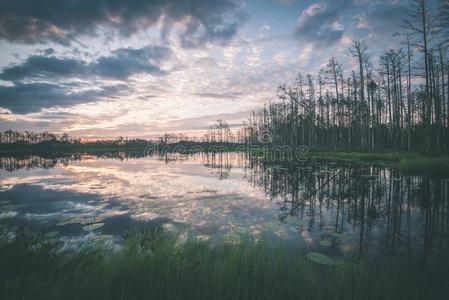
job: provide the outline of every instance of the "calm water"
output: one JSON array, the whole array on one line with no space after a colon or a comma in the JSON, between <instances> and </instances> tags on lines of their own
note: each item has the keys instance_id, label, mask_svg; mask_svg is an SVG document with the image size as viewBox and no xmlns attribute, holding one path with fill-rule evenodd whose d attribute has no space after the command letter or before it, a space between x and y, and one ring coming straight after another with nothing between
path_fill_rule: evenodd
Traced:
<instances>
[{"instance_id":1,"label":"calm water","mask_svg":"<svg viewBox=\"0 0 449 300\"><path fill-rule=\"evenodd\" d=\"M275 163L269 160L247 156L241 153L206 154L134 157L124 154L113 157L82 156L46 159L37 157L19 158L0 158L0 223L9 227L24 225L60 238L69 244L78 245L90 239L111 239L119 242L123 234L132 229L150 226L162 226L167 230L177 232L181 237L193 233L199 238L209 240L213 243L234 242L242 235L257 239L263 234L274 238L278 237L311 249L326 249L338 254L353 253L360 255L410 255L423 256L447 254L449 237L449 179L420 176L405 176L396 170L381 166L328 162Z\"/></svg>"}]
</instances>

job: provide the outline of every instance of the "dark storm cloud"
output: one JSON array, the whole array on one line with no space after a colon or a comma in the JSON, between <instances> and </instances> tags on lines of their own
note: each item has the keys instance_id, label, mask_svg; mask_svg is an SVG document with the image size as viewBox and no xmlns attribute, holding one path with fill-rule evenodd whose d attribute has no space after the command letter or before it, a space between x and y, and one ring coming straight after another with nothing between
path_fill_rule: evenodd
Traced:
<instances>
[{"instance_id":1,"label":"dark storm cloud","mask_svg":"<svg viewBox=\"0 0 449 300\"><path fill-rule=\"evenodd\" d=\"M41 109L56 106L69 106L81 103L91 102L114 96L118 93L128 89L128 85L105 86L80 92L81 85L66 83L57 84L49 82L62 82L66 79L97 77L101 79L113 79L124 80L135 74L143 74L162 75L166 72L160 68L160 64L171 57L172 51L166 47L148 45L142 48L120 48L112 52L110 56L103 56L92 62L87 62L81 59L61 58L55 56L35 55L29 57L21 64L5 68L0 74L0 79L13 82L13 86L0 86L0 107L9 109L13 112L20 114L39 111Z\"/></svg>"},{"instance_id":2,"label":"dark storm cloud","mask_svg":"<svg viewBox=\"0 0 449 300\"><path fill-rule=\"evenodd\" d=\"M358 12L354 18L358 21L358 25L367 26L369 30L378 34L393 34L397 31L402 30L399 25L403 24L405 16L404 12L410 7L410 1L381 1L379 2L373 2L363 7L358 7Z\"/></svg>"},{"instance_id":3,"label":"dark storm cloud","mask_svg":"<svg viewBox=\"0 0 449 300\"><path fill-rule=\"evenodd\" d=\"M348 7L351 1L347 0L336 0L334 1L323 1L310 5L307 9L303 11L299 19L299 23L295 30L295 36L298 40L311 43L318 47L325 47L333 44L341 39L344 31L336 26L336 23L340 21L342 12Z\"/></svg>"},{"instance_id":4,"label":"dark storm cloud","mask_svg":"<svg viewBox=\"0 0 449 300\"><path fill-rule=\"evenodd\" d=\"M358 38L365 38L368 33L380 36L387 34L393 34L399 30L404 18L404 12L411 2L410 0L387 0L367 1L345 0L322 0L311 4L303 11L299 17L299 22L294 33L296 39L302 42L311 43L317 47L328 47L338 42L342 37L346 29L350 34Z\"/></svg>"},{"instance_id":5,"label":"dark storm cloud","mask_svg":"<svg viewBox=\"0 0 449 300\"><path fill-rule=\"evenodd\" d=\"M240 14L236 15L235 21L229 22L224 26L214 26L213 23L221 23L221 21L215 18L211 18L210 22L210 26L205 26L196 20L192 19L186 21L186 28L185 32L181 36L181 43L184 47L189 48L193 48L201 45L207 42L212 42L224 44L232 38L236 34L238 29L243 23L246 19L247 15L243 13L238 13ZM201 30L202 26L205 29Z\"/></svg>"},{"instance_id":6,"label":"dark storm cloud","mask_svg":"<svg viewBox=\"0 0 449 300\"><path fill-rule=\"evenodd\" d=\"M231 38L244 18L240 10L240 0L153 0L76 0L0 0L0 38L13 42L30 44L51 41L67 45L79 35L94 35L99 27L116 29L120 34L126 36L153 25L161 19L163 23L165 32L169 32L174 23L182 23L188 28L182 36L182 43L187 46L194 46L204 42L213 41L225 41Z\"/></svg>"},{"instance_id":7,"label":"dark storm cloud","mask_svg":"<svg viewBox=\"0 0 449 300\"><path fill-rule=\"evenodd\" d=\"M48 48L43 51L44 55L51 55L55 53L55 50L52 48Z\"/></svg>"},{"instance_id":8,"label":"dark storm cloud","mask_svg":"<svg viewBox=\"0 0 449 300\"><path fill-rule=\"evenodd\" d=\"M127 89L127 85L117 85L107 86L80 92L73 91L70 89L77 86L71 85L57 85L46 83L32 83L26 84L18 83L13 86L0 87L0 107L8 109L15 113L21 114L33 112L36 112L43 108L47 108L55 106L69 106L81 103L91 102L106 98L112 98L120 92Z\"/></svg>"},{"instance_id":9,"label":"dark storm cloud","mask_svg":"<svg viewBox=\"0 0 449 300\"><path fill-rule=\"evenodd\" d=\"M28 78L46 78L60 76L64 77L78 74L82 76L85 65L83 61L74 59L41 56L35 55L37 56L30 56L23 64L5 68L0 75L1 80L16 81Z\"/></svg>"},{"instance_id":10,"label":"dark storm cloud","mask_svg":"<svg viewBox=\"0 0 449 300\"><path fill-rule=\"evenodd\" d=\"M79 59L61 58L53 56L43 56L37 55L28 57L22 64L6 68L0 74L0 79L11 81L19 81L27 79L45 79L67 77L76 77L81 78L87 76L97 76L106 78L125 79L134 74L147 73L157 75L164 74L164 71L160 69L159 64L169 58L172 52L169 48L157 46L147 46L139 49L127 48L121 48L113 52L111 56L100 57L96 61L89 63Z\"/></svg>"},{"instance_id":11,"label":"dark storm cloud","mask_svg":"<svg viewBox=\"0 0 449 300\"><path fill-rule=\"evenodd\" d=\"M148 73L156 75L161 75L165 73L159 66L161 62L165 61L170 57L172 53L170 49L166 47L152 46L147 46L139 49L127 48L121 48L113 52L113 56L101 57L95 62L91 64L88 64L86 68L87 74L91 73L99 76L120 79L125 79L133 74L144 73Z\"/></svg>"}]
</instances>

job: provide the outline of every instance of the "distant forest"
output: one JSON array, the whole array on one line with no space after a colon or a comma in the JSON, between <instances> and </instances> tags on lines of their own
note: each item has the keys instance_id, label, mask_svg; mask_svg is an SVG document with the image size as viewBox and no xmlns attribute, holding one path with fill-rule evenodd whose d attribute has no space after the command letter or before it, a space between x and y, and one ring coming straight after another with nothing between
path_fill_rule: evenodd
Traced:
<instances>
[{"instance_id":1,"label":"distant forest","mask_svg":"<svg viewBox=\"0 0 449 300\"><path fill-rule=\"evenodd\" d=\"M24 153L37 153L50 155L75 152L82 152L87 150L92 151L130 151L134 150L139 151L149 146L152 142L144 139L127 139L123 138L99 140L95 141L83 141L79 139L71 137L67 134L59 135L47 132L32 132L28 131L22 132L8 130L4 132L0 132L0 153L10 154L13 153L17 154Z\"/></svg>"},{"instance_id":2,"label":"distant forest","mask_svg":"<svg viewBox=\"0 0 449 300\"><path fill-rule=\"evenodd\" d=\"M411 8L404 12L404 24L397 38L403 41L402 48L387 50L379 59L379 63L374 67L368 54L369 50L366 42L354 39L349 51L357 65L356 71L344 72L341 65L335 57L331 58L325 67L316 76L299 74L293 84L278 87L278 96L282 102L268 104L262 109L252 114L243 127L249 143L256 142L260 136L269 131L271 144L293 146L304 145L314 148L372 150L389 149L394 150L449 151L449 60L448 56L449 36L449 1L442 1L437 9L431 10L426 0L415 0Z\"/></svg>"},{"instance_id":3,"label":"distant forest","mask_svg":"<svg viewBox=\"0 0 449 300\"><path fill-rule=\"evenodd\" d=\"M181 133L176 134L172 133L167 133L160 136L149 139L121 137L110 139L96 139L90 140L71 137L67 133L59 134L51 133L47 131L41 132L24 131L24 132L9 130L0 133L0 144L4 145L34 145L49 144L70 145L74 146L79 145L100 145L109 146L113 145L117 146L132 145L146 145L152 143L156 143L162 145L174 144L183 142L214 143L226 144L227 143L244 143L246 139L241 129L236 132L232 132L227 122L219 118L213 125L211 125L201 137L191 136Z\"/></svg>"},{"instance_id":4,"label":"distant forest","mask_svg":"<svg viewBox=\"0 0 449 300\"><path fill-rule=\"evenodd\" d=\"M207 146L224 145L229 146L230 151L235 146L243 143L248 139L243 136L243 129L233 133L226 121L219 119L211 126L207 130L201 137L192 137L181 133L177 134L165 134L161 136L150 139L120 137L107 139L85 140L78 138L71 137L67 133L61 134L50 133L46 131L40 132L24 131L24 132L9 130L0 133L0 154L23 153L57 154L83 152L106 152L127 151L150 152L157 149L166 151L188 149L198 145ZM180 146L180 148L172 148L175 146Z\"/></svg>"}]
</instances>

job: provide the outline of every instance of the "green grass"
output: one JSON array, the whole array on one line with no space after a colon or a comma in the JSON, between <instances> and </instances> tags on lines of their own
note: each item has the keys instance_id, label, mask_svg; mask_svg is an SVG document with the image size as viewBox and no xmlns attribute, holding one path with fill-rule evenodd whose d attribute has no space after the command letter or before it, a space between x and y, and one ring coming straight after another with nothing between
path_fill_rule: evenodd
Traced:
<instances>
[{"instance_id":1,"label":"green grass","mask_svg":"<svg viewBox=\"0 0 449 300\"><path fill-rule=\"evenodd\" d=\"M401 152L379 151L365 151L343 150L310 149L302 153L306 158L319 159L328 159L345 161L358 162L373 162L377 161L390 162L399 162L402 158L407 157L412 157L419 154L408 152ZM256 147L257 146L249 148L252 155L261 155L272 156L273 152L270 148Z\"/></svg>"},{"instance_id":2,"label":"green grass","mask_svg":"<svg viewBox=\"0 0 449 300\"><path fill-rule=\"evenodd\" d=\"M403 157L408 156L412 156L415 154L396 152L380 152L358 151L329 151L317 150L313 150L309 153L312 158L333 159L338 159L348 161L366 161L370 162L374 161L399 162Z\"/></svg>"},{"instance_id":3,"label":"green grass","mask_svg":"<svg viewBox=\"0 0 449 300\"><path fill-rule=\"evenodd\" d=\"M431 154L424 154L412 152L391 152L381 151L377 152L371 151L335 151L313 150L308 154L311 159L325 159L346 161L355 162L381 162L391 166L396 167L406 174L425 174L439 176L449 176L449 155L439 153Z\"/></svg>"},{"instance_id":4,"label":"green grass","mask_svg":"<svg viewBox=\"0 0 449 300\"><path fill-rule=\"evenodd\" d=\"M449 157L443 157L415 156L417 157L405 158L401 159L398 164L399 168L404 172L410 174L416 174L427 173L431 175L441 176L445 176L449 175Z\"/></svg>"},{"instance_id":5,"label":"green grass","mask_svg":"<svg viewBox=\"0 0 449 300\"><path fill-rule=\"evenodd\" d=\"M288 248L281 242L270 246L266 241L254 242L248 240L238 245L213 247L192 238L180 245L176 243L176 239L158 230L146 230L127 237L121 251L114 251L102 244L90 244L78 251L62 251L61 243L20 230L13 241L1 240L0 245L0 299L7 299L443 299L447 283L436 274L425 272L417 265L395 260L374 263L352 260L337 260L333 266L320 265L308 260L304 251Z\"/></svg>"}]
</instances>

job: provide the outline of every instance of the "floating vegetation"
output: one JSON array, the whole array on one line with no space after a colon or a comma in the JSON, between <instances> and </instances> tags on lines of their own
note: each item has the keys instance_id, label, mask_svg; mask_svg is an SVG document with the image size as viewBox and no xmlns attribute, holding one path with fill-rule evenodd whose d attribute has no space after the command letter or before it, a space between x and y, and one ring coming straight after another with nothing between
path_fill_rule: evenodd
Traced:
<instances>
[{"instance_id":1,"label":"floating vegetation","mask_svg":"<svg viewBox=\"0 0 449 300\"><path fill-rule=\"evenodd\" d=\"M110 208L112 209L110 210L121 210L124 208L121 206L115 206Z\"/></svg>"},{"instance_id":2,"label":"floating vegetation","mask_svg":"<svg viewBox=\"0 0 449 300\"><path fill-rule=\"evenodd\" d=\"M88 225L83 227L83 230L90 231L92 231L96 229L100 228L105 224L103 223L93 223L95 224Z\"/></svg>"},{"instance_id":3,"label":"floating vegetation","mask_svg":"<svg viewBox=\"0 0 449 300\"><path fill-rule=\"evenodd\" d=\"M71 217L73 218L69 218L62 221L57 224L57 226L63 226L71 224L75 224L80 223L81 218L79 217Z\"/></svg>"},{"instance_id":4,"label":"floating vegetation","mask_svg":"<svg viewBox=\"0 0 449 300\"><path fill-rule=\"evenodd\" d=\"M104 217L100 217L96 216L97 217L72 217L64 220L58 223L57 226L64 226L72 224L74 224L89 225L95 223L102 222L100 221L104 220Z\"/></svg>"},{"instance_id":5,"label":"floating vegetation","mask_svg":"<svg viewBox=\"0 0 449 300\"><path fill-rule=\"evenodd\" d=\"M327 256L323 254L316 252L311 252L307 254L307 258L311 261L317 264L331 266L335 264L334 260Z\"/></svg>"},{"instance_id":6,"label":"floating vegetation","mask_svg":"<svg viewBox=\"0 0 449 300\"><path fill-rule=\"evenodd\" d=\"M93 241L104 241L113 240L114 238L114 236L112 235L97 235L89 237L90 240Z\"/></svg>"},{"instance_id":7,"label":"floating vegetation","mask_svg":"<svg viewBox=\"0 0 449 300\"><path fill-rule=\"evenodd\" d=\"M46 238L54 238L59 235L59 232L57 231L51 231L53 232L49 232L44 235Z\"/></svg>"},{"instance_id":8,"label":"floating vegetation","mask_svg":"<svg viewBox=\"0 0 449 300\"><path fill-rule=\"evenodd\" d=\"M97 223L100 222L104 220L104 217L95 216L93 217L87 217L81 218L79 223L83 225L88 225L93 223Z\"/></svg>"},{"instance_id":9,"label":"floating vegetation","mask_svg":"<svg viewBox=\"0 0 449 300\"><path fill-rule=\"evenodd\" d=\"M274 222L268 221L270 222L265 222L263 225L263 227L268 229L271 230L276 230L280 228L281 224L282 223Z\"/></svg>"},{"instance_id":10,"label":"floating vegetation","mask_svg":"<svg viewBox=\"0 0 449 300\"><path fill-rule=\"evenodd\" d=\"M405 261L354 261L349 258L340 259L337 263L321 253L311 252L306 255L302 250L290 251L283 244L242 240L238 244L210 247L210 242L203 242L201 236L194 236L181 243L176 243L176 236L157 230L140 230L125 236L122 248L103 247L102 241L108 242L112 237L107 235L92 236L84 250L66 249L63 243L33 235L25 230L17 230L11 239L0 238L0 294L3 299L245 299L406 299L445 299L447 295L447 278L438 270L428 269L424 273L421 264L410 264Z\"/></svg>"}]
</instances>

